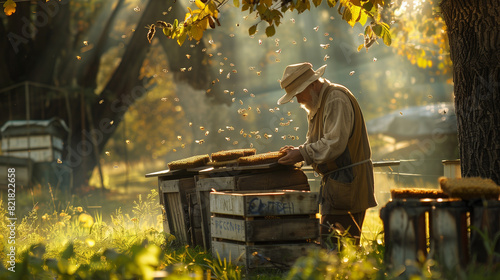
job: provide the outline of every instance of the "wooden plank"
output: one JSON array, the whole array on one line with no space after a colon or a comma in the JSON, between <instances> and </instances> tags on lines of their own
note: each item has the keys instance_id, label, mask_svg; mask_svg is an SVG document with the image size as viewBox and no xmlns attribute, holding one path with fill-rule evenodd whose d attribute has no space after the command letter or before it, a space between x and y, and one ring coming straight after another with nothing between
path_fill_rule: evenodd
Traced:
<instances>
[{"instance_id":1,"label":"wooden plank","mask_svg":"<svg viewBox=\"0 0 500 280\"><path fill-rule=\"evenodd\" d=\"M203 246L202 224L200 207L199 206L196 192L191 192L193 193L188 193L189 216L190 226L189 231L190 229L191 246Z\"/></svg>"},{"instance_id":2,"label":"wooden plank","mask_svg":"<svg viewBox=\"0 0 500 280\"><path fill-rule=\"evenodd\" d=\"M180 185L178 180L172 180L170 181L164 181L160 184L161 188L161 191L164 193L175 193L179 192L179 185Z\"/></svg>"},{"instance_id":3,"label":"wooden plank","mask_svg":"<svg viewBox=\"0 0 500 280\"><path fill-rule=\"evenodd\" d=\"M199 189L203 191L210 191L212 188L218 191L227 190L265 190L288 189L292 189L309 190L308 181L307 177L300 169L283 169L281 170L277 170L273 172L247 173L238 175L230 176L209 177L200 179Z\"/></svg>"},{"instance_id":4,"label":"wooden plank","mask_svg":"<svg viewBox=\"0 0 500 280\"><path fill-rule=\"evenodd\" d=\"M219 173L226 174L221 176L233 176L245 173L257 172L261 171L273 171L283 169L291 169L301 167L297 165L292 166L279 164L276 161L275 163L271 163L255 165L241 166L225 166L227 167L214 168L210 170L208 169L200 171L200 174L205 173L210 174L216 176L220 176Z\"/></svg>"},{"instance_id":5,"label":"wooden plank","mask_svg":"<svg viewBox=\"0 0 500 280\"><path fill-rule=\"evenodd\" d=\"M185 174L187 173L186 170L172 170L166 169L164 170L163 170L146 174L145 177L155 177L166 176L166 177L183 174L183 173Z\"/></svg>"},{"instance_id":6,"label":"wooden plank","mask_svg":"<svg viewBox=\"0 0 500 280\"><path fill-rule=\"evenodd\" d=\"M211 220L211 234L212 238L219 238L228 240L232 240L244 242L258 242L277 241L281 242L288 241L295 241L299 240L304 241L310 239L317 239L319 236L319 223L318 219L312 219L308 216L297 218L280 218L270 219L246 220L223 217L219 217L213 216Z\"/></svg>"},{"instance_id":7,"label":"wooden plank","mask_svg":"<svg viewBox=\"0 0 500 280\"><path fill-rule=\"evenodd\" d=\"M308 179L304 172L299 169L283 169L272 172L260 173L256 174L246 175L237 176L237 180L235 184L237 190L256 190L289 189L298 189L309 190Z\"/></svg>"},{"instance_id":8,"label":"wooden plank","mask_svg":"<svg viewBox=\"0 0 500 280\"><path fill-rule=\"evenodd\" d=\"M248 245L218 241L213 241L213 255L215 256L219 255L221 259L231 260L232 263L245 266L249 269L262 268L280 268L287 269L291 267L299 257L306 256L310 250L320 248L316 243L301 243L279 244L260 244Z\"/></svg>"},{"instance_id":9,"label":"wooden plank","mask_svg":"<svg viewBox=\"0 0 500 280\"><path fill-rule=\"evenodd\" d=\"M189 208L187 198L187 193L194 192L195 186L195 182L193 177L173 180L166 180L162 177L158 177L158 182L163 200L161 200L164 206L169 230L171 234L175 236L180 243L191 244L189 217Z\"/></svg>"},{"instance_id":10,"label":"wooden plank","mask_svg":"<svg viewBox=\"0 0 500 280\"><path fill-rule=\"evenodd\" d=\"M198 181L197 185L197 189L200 191L212 191L210 190L214 189L217 191L234 190L235 188L237 177L210 177L206 178L200 178Z\"/></svg>"},{"instance_id":11,"label":"wooden plank","mask_svg":"<svg viewBox=\"0 0 500 280\"><path fill-rule=\"evenodd\" d=\"M290 190L286 191L274 191L252 192L214 192L210 193L210 211L214 213L239 216L247 217L256 216L302 215L314 214L318 212L317 193L308 191L295 191Z\"/></svg>"},{"instance_id":12,"label":"wooden plank","mask_svg":"<svg viewBox=\"0 0 500 280\"><path fill-rule=\"evenodd\" d=\"M173 229L172 233L180 243L188 244L188 240L186 232L187 230L185 221L186 221L184 212L181 205L180 200L179 194L171 193L166 194L167 199L167 203L169 206L170 214L171 212L172 222L171 229Z\"/></svg>"},{"instance_id":13,"label":"wooden plank","mask_svg":"<svg viewBox=\"0 0 500 280\"><path fill-rule=\"evenodd\" d=\"M490 260L494 263L500 263L500 241L498 236L500 235L500 201L490 200L484 200L478 201L473 206L470 215L471 225L473 228L470 233L471 256L479 263L488 264ZM486 247L485 241L490 242L490 248ZM493 255L491 257L488 253L488 249L492 251ZM494 245L493 243L496 237L496 242ZM488 240L485 240L485 236Z\"/></svg>"},{"instance_id":14,"label":"wooden plank","mask_svg":"<svg viewBox=\"0 0 500 280\"><path fill-rule=\"evenodd\" d=\"M198 179L196 183L196 191L201 214L201 221L202 227L201 227L203 239L203 245L206 250L210 250L211 238L210 229L210 219L211 215L210 208L210 193L213 188L218 191L229 190L234 190L234 177L204 177Z\"/></svg>"},{"instance_id":15,"label":"wooden plank","mask_svg":"<svg viewBox=\"0 0 500 280\"><path fill-rule=\"evenodd\" d=\"M183 169L173 170L167 169L150 173L146 174L145 177L165 177L166 180L178 179L183 178L193 177L201 172L207 172L213 169L213 167L205 166L200 167L187 169Z\"/></svg>"},{"instance_id":16,"label":"wooden plank","mask_svg":"<svg viewBox=\"0 0 500 280\"><path fill-rule=\"evenodd\" d=\"M211 216L211 238L220 238L238 241L247 242L247 230L246 221L241 219L234 219L222 217L217 217Z\"/></svg>"},{"instance_id":17,"label":"wooden plank","mask_svg":"<svg viewBox=\"0 0 500 280\"><path fill-rule=\"evenodd\" d=\"M431 211L432 207L430 201L410 200L407 201L395 200L389 202L381 210L380 215L382 219L384 227L384 238L386 246L385 256L385 261L390 268L397 269L401 267L405 267L408 262L413 263L418 263L422 258L427 256L427 238L426 233L428 225L424 216ZM407 273L417 273L417 266L407 266Z\"/></svg>"},{"instance_id":18,"label":"wooden plank","mask_svg":"<svg viewBox=\"0 0 500 280\"><path fill-rule=\"evenodd\" d=\"M197 190L198 203L200 207L201 213L201 218L203 241L203 245L205 249L205 250L209 250L211 247L211 237L209 223L211 214L209 210L210 208L210 198L209 194L211 194L207 191L201 191Z\"/></svg>"},{"instance_id":19,"label":"wooden plank","mask_svg":"<svg viewBox=\"0 0 500 280\"><path fill-rule=\"evenodd\" d=\"M453 201L455 202L435 203L430 216L431 223L430 226L430 245L431 250L430 254L436 260L445 268L451 271L460 266L464 267L469 263L469 259L467 221L467 202L463 201Z\"/></svg>"}]
</instances>

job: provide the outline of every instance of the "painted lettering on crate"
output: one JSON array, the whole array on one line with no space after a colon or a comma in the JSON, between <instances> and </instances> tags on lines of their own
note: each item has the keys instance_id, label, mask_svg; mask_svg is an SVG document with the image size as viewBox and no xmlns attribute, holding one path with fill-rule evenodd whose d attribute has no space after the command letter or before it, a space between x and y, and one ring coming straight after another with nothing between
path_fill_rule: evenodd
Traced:
<instances>
[{"instance_id":1,"label":"painted lettering on crate","mask_svg":"<svg viewBox=\"0 0 500 280\"><path fill-rule=\"evenodd\" d=\"M263 200L257 197L249 201L248 207L248 213L254 215L274 215L293 214L295 213L294 206L294 202L285 202L269 200L270 201Z\"/></svg>"},{"instance_id":2,"label":"painted lettering on crate","mask_svg":"<svg viewBox=\"0 0 500 280\"><path fill-rule=\"evenodd\" d=\"M228 232L234 232L238 234L243 232L244 230L241 224L239 223L234 223L233 221L229 220L224 220L216 219L215 222L215 227L217 232L227 231Z\"/></svg>"}]
</instances>

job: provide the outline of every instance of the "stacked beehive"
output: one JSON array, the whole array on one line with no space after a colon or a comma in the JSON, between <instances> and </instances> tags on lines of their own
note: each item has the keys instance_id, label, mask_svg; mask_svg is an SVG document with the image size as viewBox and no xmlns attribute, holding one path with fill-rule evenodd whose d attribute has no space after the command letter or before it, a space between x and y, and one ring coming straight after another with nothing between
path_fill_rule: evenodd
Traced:
<instances>
[{"instance_id":1,"label":"stacked beehive","mask_svg":"<svg viewBox=\"0 0 500 280\"><path fill-rule=\"evenodd\" d=\"M212 214L210 210L210 193L214 191L238 191L245 192L269 190L300 190L309 191L309 186L307 177L302 170L293 166L284 166L277 163L278 159L286 154L283 153L273 152L258 154L247 154L234 158L228 160L228 154L235 154L241 150L222 151L227 155L219 161L219 157L212 153L212 159L221 162L226 162L226 165L217 165L217 168L206 170L200 173L196 188L198 202L200 206L204 246L206 250L211 250L211 244L212 240L210 223Z\"/></svg>"},{"instance_id":2,"label":"stacked beehive","mask_svg":"<svg viewBox=\"0 0 500 280\"><path fill-rule=\"evenodd\" d=\"M174 235L178 241L186 244L204 246L207 251L211 250L211 228L210 193L214 191L234 191L293 190L310 191L307 176L296 166L284 166L277 163L278 159L286 153L275 152L256 154L255 149L236 149L234 150L222 151L208 155L200 155L174 161L168 163L169 169L163 171L147 174L147 177L157 176L160 193L160 202L165 207L164 220L164 228Z\"/></svg>"},{"instance_id":3,"label":"stacked beehive","mask_svg":"<svg viewBox=\"0 0 500 280\"><path fill-rule=\"evenodd\" d=\"M385 259L388 267L398 270L404 267L407 274L418 271L418 264L429 257L436 260L449 270L454 270L467 267L471 260L486 263L488 258L482 234L486 236L497 236L500 232L499 222L500 216L500 187L490 179L476 178L439 178L440 189L403 189L391 190L392 200L381 209L380 215L384 224L386 250ZM500 252L500 242L493 246L496 252Z\"/></svg>"},{"instance_id":4,"label":"stacked beehive","mask_svg":"<svg viewBox=\"0 0 500 280\"><path fill-rule=\"evenodd\" d=\"M212 252L222 258L229 259L250 269L266 267L286 268L291 266L297 258L306 254L309 249L317 247L314 241L319 237L319 224L316 215L318 211L317 194L309 191L289 191L259 191L214 192L210 193Z\"/></svg>"}]
</instances>

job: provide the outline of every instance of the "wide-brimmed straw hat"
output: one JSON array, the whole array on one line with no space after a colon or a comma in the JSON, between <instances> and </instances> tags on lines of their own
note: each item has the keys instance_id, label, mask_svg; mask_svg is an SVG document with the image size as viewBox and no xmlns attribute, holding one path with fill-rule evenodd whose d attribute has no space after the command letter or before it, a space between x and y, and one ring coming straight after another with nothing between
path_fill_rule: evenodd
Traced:
<instances>
[{"instance_id":1,"label":"wide-brimmed straw hat","mask_svg":"<svg viewBox=\"0 0 500 280\"><path fill-rule=\"evenodd\" d=\"M285 68L282 79L280 81L280 85L283 90L285 88L286 94L281 97L278 101L278 105L284 104L290 101L296 95L300 93L309 85L313 82L320 78L324 73L326 65L321 66L320 68L315 71L312 68L312 64L307 62L303 63L294 64L290 65Z\"/></svg>"}]
</instances>

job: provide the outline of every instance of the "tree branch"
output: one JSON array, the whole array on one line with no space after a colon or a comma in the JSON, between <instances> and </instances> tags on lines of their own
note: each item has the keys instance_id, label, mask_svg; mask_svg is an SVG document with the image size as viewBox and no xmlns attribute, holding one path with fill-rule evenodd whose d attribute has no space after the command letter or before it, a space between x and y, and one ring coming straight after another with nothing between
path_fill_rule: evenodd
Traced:
<instances>
[{"instance_id":1,"label":"tree branch","mask_svg":"<svg viewBox=\"0 0 500 280\"><path fill-rule=\"evenodd\" d=\"M124 3L124 0L119 0L108 19L101 32L98 40L94 48L87 53L85 61L78 70L79 84L84 87L89 87L94 88L97 86L96 83L97 75L99 71L100 63L100 59L105 50L106 43L108 42L109 36L114 23L116 18Z\"/></svg>"}]
</instances>

